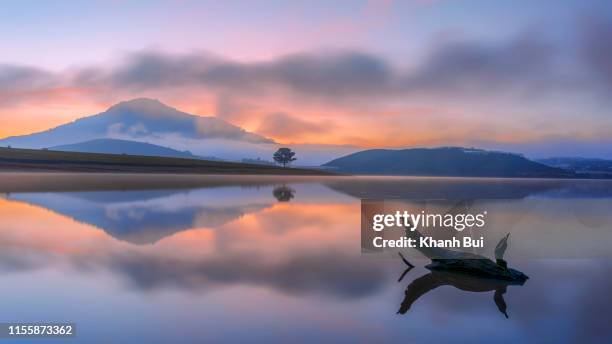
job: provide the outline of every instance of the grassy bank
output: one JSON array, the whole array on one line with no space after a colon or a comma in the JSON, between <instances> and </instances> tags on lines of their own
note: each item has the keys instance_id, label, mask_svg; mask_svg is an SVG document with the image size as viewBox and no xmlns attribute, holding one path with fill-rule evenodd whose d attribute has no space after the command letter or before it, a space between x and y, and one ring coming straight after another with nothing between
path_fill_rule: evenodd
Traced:
<instances>
[{"instance_id":1,"label":"grassy bank","mask_svg":"<svg viewBox=\"0 0 612 344\"><path fill-rule=\"evenodd\" d=\"M204 174L252 174L275 175L330 175L328 172L314 169L294 168L286 168L253 164L192 159L127 155L69 152L46 150L7 148L0 148L0 171L48 171L75 172L103 172L126 173L181 173Z\"/></svg>"}]
</instances>

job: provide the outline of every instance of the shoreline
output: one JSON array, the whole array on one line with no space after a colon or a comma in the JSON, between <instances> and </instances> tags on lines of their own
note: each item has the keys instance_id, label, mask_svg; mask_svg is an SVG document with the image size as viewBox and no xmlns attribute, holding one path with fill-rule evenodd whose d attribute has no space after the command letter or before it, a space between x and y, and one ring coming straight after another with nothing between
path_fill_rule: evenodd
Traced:
<instances>
[{"instance_id":1,"label":"shoreline","mask_svg":"<svg viewBox=\"0 0 612 344\"><path fill-rule=\"evenodd\" d=\"M307 175L311 176L320 175L328 176L337 174L323 170L303 168L284 167L233 162L167 157L119 154L88 153L57 151L36 149L0 148L0 172L31 172L100 173L168 174L208 174L245 175L251 174L256 175Z\"/></svg>"},{"instance_id":2,"label":"shoreline","mask_svg":"<svg viewBox=\"0 0 612 344\"><path fill-rule=\"evenodd\" d=\"M406 175L384 174L377 175L363 174L345 174L332 170L298 167L285 167L235 162L182 158L119 154L89 153L58 151L39 149L28 149L0 147L0 173L67 173L90 174L122 174L145 175L163 174L172 175L230 175L277 176L350 176L361 178L379 178L383 177L391 179L413 178L418 179L476 179L493 181L498 180L611 180L602 176L578 174L573 176L505 176L427 175Z\"/></svg>"}]
</instances>

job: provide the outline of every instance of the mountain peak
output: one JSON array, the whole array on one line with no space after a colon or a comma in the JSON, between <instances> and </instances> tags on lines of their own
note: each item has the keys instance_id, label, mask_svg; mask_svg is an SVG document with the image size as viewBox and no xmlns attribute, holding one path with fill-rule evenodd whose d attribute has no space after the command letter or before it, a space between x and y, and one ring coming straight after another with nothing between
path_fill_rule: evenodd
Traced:
<instances>
[{"instance_id":1,"label":"mountain peak","mask_svg":"<svg viewBox=\"0 0 612 344\"><path fill-rule=\"evenodd\" d=\"M135 98L130 100L120 102L110 107L107 111L111 112L119 110L125 110L154 113L159 112L166 112L170 111L174 112L179 111L163 103L157 99L149 98Z\"/></svg>"},{"instance_id":2,"label":"mountain peak","mask_svg":"<svg viewBox=\"0 0 612 344\"><path fill-rule=\"evenodd\" d=\"M127 100L121 101L113 106L136 106L141 105L162 106L168 106L163 103L157 99L153 98L141 97L137 98L135 98Z\"/></svg>"}]
</instances>

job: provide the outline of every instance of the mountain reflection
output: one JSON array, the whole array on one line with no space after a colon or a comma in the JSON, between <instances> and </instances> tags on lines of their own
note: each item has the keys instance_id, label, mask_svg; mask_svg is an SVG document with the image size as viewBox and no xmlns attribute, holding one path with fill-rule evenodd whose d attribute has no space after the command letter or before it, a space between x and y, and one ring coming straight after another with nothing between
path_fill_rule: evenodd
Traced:
<instances>
[{"instance_id":1,"label":"mountain reflection","mask_svg":"<svg viewBox=\"0 0 612 344\"><path fill-rule=\"evenodd\" d=\"M391 272L384 262L365 259L353 248L358 246L357 238L350 236L358 222L334 216L338 213L351 213L360 209L356 204L339 202L319 204L309 201L306 191L303 203L276 202L271 185L257 188L241 188L225 187L190 190L147 190L52 193L15 193L0 199L0 209L8 214L21 214L17 222L8 217L0 217L0 272L5 273L42 270L57 267L71 267L66 274L106 272L135 291L180 290L184 292L205 292L233 286L263 288L291 295L314 295L337 299L360 299L379 293L387 283ZM106 235L92 226L103 229Z\"/></svg>"},{"instance_id":2,"label":"mountain reflection","mask_svg":"<svg viewBox=\"0 0 612 344\"><path fill-rule=\"evenodd\" d=\"M143 190L49 193L23 193L9 195L8 199L21 201L42 207L57 213L102 229L112 237L135 244L151 244L175 233L195 227L217 227L236 219L246 214L259 211L270 206L273 201L261 197L255 192L224 188L218 189L183 190Z\"/></svg>"},{"instance_id":3,"label":"mountain reflection","mask_svg":"<svg viewBox=\"0 0 612 344\"><path fill-rule=\"evenodd\" d=\"M406 279L417 277L412 283L400 284L396 282L401 260L361 253L359 195L392 197L410 195L427 197L424 178L399 179L394 189L385 178L356 177L350 186L346 178L329 179L199 176L86 175L32 174L26 178L0 179L0 221L0 274L6 294L5 313L36 319L52 314L93 323L146 323L147 329L171 321L209 330L217 329L225 335L235 332L236 320L261 325L261 334L287 329L285 340L293 337L316 342L320 337L307 337L314 327L351 334L336 341L361 340L369 342L451 342L463 337L474 343L474 335L504 343L533 342L545 337L546 342L610 342L612 266L610 256L612 214L608 190L612 183L600 182L600 193L592 193L589 186L579 191L563 181L436 180L439 185L431 185L431 197L447 195L454 201L427 201L428 210L455 212L487 210L492 214L485 253L491 258L496 242L510 231L514 242L505 259L534 278L519 288L505 282L446 271L428 271L419 252ZM501 185L510 195L515 184L518 198L468 201L470 183L474 184L475 195L485 195ZM394 200L386 205L415 209L424 206L420 199ZM295 192L275 190L286 185ZM530 183L532 192L521 187ZM65 307L72 302L80 307Z\"/></svg>"}]
</instances>

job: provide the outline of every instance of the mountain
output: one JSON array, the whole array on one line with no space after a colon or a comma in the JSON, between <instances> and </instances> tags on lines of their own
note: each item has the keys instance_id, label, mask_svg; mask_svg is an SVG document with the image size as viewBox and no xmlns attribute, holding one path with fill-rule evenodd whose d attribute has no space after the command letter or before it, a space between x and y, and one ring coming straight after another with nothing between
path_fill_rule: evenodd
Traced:
<instances>
[{"instance_id":1,"label":"mountain","mask_svg":"<svg viewBox=\"0 0 612 344\"><path fill-rule=\"evenodd\" d=\"M440 148L421 148L397 150L377 149L362 151L333 160L323 165L338 172L356 174L383 175L412 175L435 176L462 176L485 177L574 177L574 173L558 168L548 166L527 159L519 155L508 153L456 147L444 147Z\"/></svg>"},{"instance_id":2,"label":"mountain","mask_svg":"<svg viewBox=\"0 0 612 344\"><path fill-rule=\"evenodd\" d=\"M200 158L187 151L180 151L165 147L147 143L134 141L114 139L95 139L79 143L50 147L49 150L94 153L119 154L150 156L171 157L195 159Z\"/></svg>"},{"instance_id":3,"label":"mountain","mask_svg":"<svg viewBox=\"0 0 612 344\"><path fill-rule=\"evenodd\" d=\"M572 157L554 157L552 158L538 159L536 161L545 165L564 169L583 174L587 174L593 177L597 176L602 177L608 177L612 176L612 160L588 158Z\"/></svg>"},{"instance_id":4,"label":"mountain","mask_svg":"<svg viewBox=\"0 0 612 344\"><path fill-rule=\"evenodd\" d=\"M188 151L200 157L216 157L220 159L239 161L243 159L271 159L272 155L281 145L271 139L243 129L220 118L199 116L186 113L164 104L157 100L145 98L139 98L118 103L102 113L86 117L37 133L0 139L0 147L29 148L38 149L75 144L98 139L115 139L142 142L170 148L179 151ZM298 153L297 165L306 166L317 166L333 158L358 151L358 147L343 145L305 144L296 144L289 147Z\"/></svg>"},{"instance_id":5,"label":"mountain","mask_svg":"<svg viewBox=\"0 0 612 344\"><path fill-rule=\"evenodd\" d=\"M192 115L178 110L153 99L140 98L116 104L104 112L77 120L48 130L28 135L10 137L0 140L0 146L10 145L17 148L43 148L61 145L65 145L102 138L135 139L172 137L178 139L223 139L249 143L275 143L271 139L252 133L218 118Z\"/></svg>"}]
</instances>

